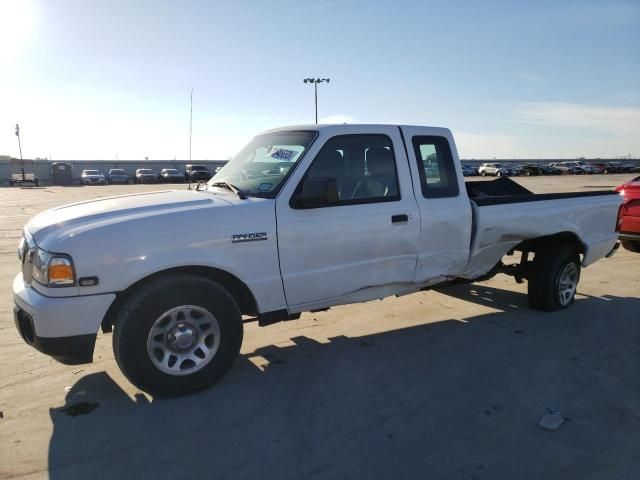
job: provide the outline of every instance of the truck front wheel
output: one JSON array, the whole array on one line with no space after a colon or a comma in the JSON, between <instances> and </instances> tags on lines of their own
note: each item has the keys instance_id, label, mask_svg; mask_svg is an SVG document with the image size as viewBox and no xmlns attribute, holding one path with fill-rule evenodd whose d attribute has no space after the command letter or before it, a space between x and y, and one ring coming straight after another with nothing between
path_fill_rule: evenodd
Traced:
<instances>
[{"instance_id":1,"label":"truck front wheel","mask_svg":"<svg viewBox=\"0 0 640 480\"><path fill-rule=\"evenodd\" d=\"M581 270L580 258L574 246L564 244L550 248L546 248L536 253L535 257L532 263L528 281L528 294L530 306L536 309L552 311L568 308L574 301Z\"/></svg>"},{"instance_id":2,"label":"truck front wheel","mask_svg":"<svg viewBox=\"0 0 640 480\"><path fill-rule=\"evenodd\" d=\"M239 352L243 335L241 314L237 304L227 290L217 283L205 277L188 274L178 274L154 280L135 292L122 308L115 323L113 338L113 350L117 362L124 375L137 387L155 396L176 396L195 392L212 386L230 369Z\"/></svg>"}]
</instances>

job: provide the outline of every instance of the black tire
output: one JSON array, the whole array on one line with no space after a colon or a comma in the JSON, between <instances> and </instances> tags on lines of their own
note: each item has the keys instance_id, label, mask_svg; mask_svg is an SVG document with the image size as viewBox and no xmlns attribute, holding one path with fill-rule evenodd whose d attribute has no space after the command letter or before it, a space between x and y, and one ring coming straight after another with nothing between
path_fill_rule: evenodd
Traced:
<instances>
[{"instance_id":1,"label":"black tire","mask_svg":"<svg viewBox=\"0 0 640 480\"><path fill-rule=\"evenodd\" d=\"M503 174L499 169L496 173L496 175L497 177L501 177Z\"/></svg>"},{"instance_id":2,"label":"black tire","mask_svg":"<svg viewBox=\"0 0 640 480\"><path fill-rule=\"evenodd\" d=\"M640 253L640 241L626 240L621 240L621 243L624 248L629 251L636 253Z\"/></svg>"},{"instance_id":3,"label":"black tire","mask_svg":"<svg viewBox=\"0 0 640 480\"><path fill-rule=\"evenodd\" d=\"M531 308L547 311L554 311L566 308L573 304L575 299L575 292L571 297L569 302L563 304L559 299L560 279L567 266L571 263L575 265L577 272L576 285L579 281L581 264L579 255L575 247L568 244L556 244L547 247L537 252L530 267L528 282L528 297Z\"/></svg>"},{"instance_id":4,"label":"black tire","mask_svg":"<svg viewBox=\"0 0 640 480\"><path fill-rule=\"evenodd\" d=\"M113 350L118 366L129 381L142 390L154 396L169 397L187 394L202 390L212 386L230 369L239 353L243 336L243 327L240 310L236 302L226 289L214 281L201 276L189 274L177 274L159 278L143 286L125 303L116 319L113 336ZM151 360L147 350L147 341L151 327L158 318L171 309L183 305L192 305L203 308L212 314L220 327L220 343L217 351L211 360L200 369L191 374L183 375L172 375L161 371Z\"/></svg>"},{"instance_id":5,"label":"black tire","mask_svg":"<svg viewBox=\"0 0 640 480\"><path fill-rule=\"evenodd\" d=\"M485 175L486 177L486 171L482 170L484 171L480 172L480 175L484 177Z\"/></svg>"}]
</instances>

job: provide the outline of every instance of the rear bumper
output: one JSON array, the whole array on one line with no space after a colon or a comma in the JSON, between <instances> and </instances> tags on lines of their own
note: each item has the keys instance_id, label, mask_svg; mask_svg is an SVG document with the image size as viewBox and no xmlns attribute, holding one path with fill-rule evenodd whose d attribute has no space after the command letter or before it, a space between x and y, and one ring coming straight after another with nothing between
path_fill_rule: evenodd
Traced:
<instances>
[{"instance_id":1,"label":"rear bumper","mask_svg":"<svg viewBox=\"0 0 640 480\"><path fill-rule=\"evenodd\" d=\"M91 363L97 331L104 316L115 298L115 294L108 294L72 297L46 297L23 283L22 274L18 274L13 281L14 307L14 321L21 336L27 344L63 363L70 364Z\"/></svg>"},{"instance_id":2,"label":"rear bumper","mask_svg":"<svg viewBox=\"0 0 640 480\"><path fill-rule=\"evenodd\" d=\"M640 241L640 233L619 232L619 238L622 240Z\"/></svg>"},{"instance_id":3,"label":"rear bumper","mask_svg":"<svg viewBox=\"0 0 640 480\"><path fill-rule=\"evenodd\" d=\"M623 235L630 236L640 236L640 216L625 215L623 209L622 222L620 228L620 236L622 239Z\"/></svg>"},{"instance_id":4,"label":"rear bumper","mask_svg":"<svg viewBox=\"0 0 640 480\"><path fill-rule=\"evenodd\" d=\"M601 259L612 255L615 253L616 245L618 242L618 235L614 234L603 240L589 244L586 250L586 253L583 258L582 266L586 267Z\"/></svg>"}]
</instances>

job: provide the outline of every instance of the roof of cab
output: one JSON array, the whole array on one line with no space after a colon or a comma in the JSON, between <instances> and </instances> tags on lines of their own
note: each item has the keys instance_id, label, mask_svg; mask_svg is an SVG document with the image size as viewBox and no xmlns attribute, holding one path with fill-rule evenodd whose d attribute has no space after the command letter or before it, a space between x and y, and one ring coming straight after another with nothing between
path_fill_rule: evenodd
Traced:
<instances>
[{"instance_id":1,"label":"roof of cab","mask_svg":"<svg viewBox=\"0 0 640 480\"><path fill-rule=\"evenodd\" d=\"M434 131L439 131L443 134L452 132L447 128L423 125L409 125L387 124L362 124L342 123L340 124L306 124L296 125L277 127L261 132L261 134L283 131L295 131L308 130L325 131L340 130L346 127L369 127L373 128L388 127L417 128L422 128Z\"/></svg>"}]
</instances>

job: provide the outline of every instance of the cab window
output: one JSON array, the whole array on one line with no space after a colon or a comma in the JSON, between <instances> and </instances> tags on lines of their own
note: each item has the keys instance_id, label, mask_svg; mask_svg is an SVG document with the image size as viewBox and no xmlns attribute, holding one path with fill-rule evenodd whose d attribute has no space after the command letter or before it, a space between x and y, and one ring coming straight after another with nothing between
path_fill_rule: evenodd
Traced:
<instances>
[{"instance_id":1,"label":"cab window","mask_svg":"<svg viewBox=\"0 0 640 480\"><path fill-rule=\"evenodd\" d=\"M426 198L437 198L457 196L459 193L458 181L449 144L445 137L431 136L416 136L412 138L415 155L417 160L423 196Z\"/></svg>"},{"instance_id":2,"label":"cab window","mask_svg":"<svg viewBox=\"0 0 640 480\"><path fill-rule=\"evenodd\" d=\"M393 201L400 200L400 193L394 152L391 139L387 135L377 134L336 135L326 142L316 157L298 186L296 193L300 192L303 184L307 179L316 178L332 178L336 180L339 200L333 206Z\"/></svg>"}]
</instances>

